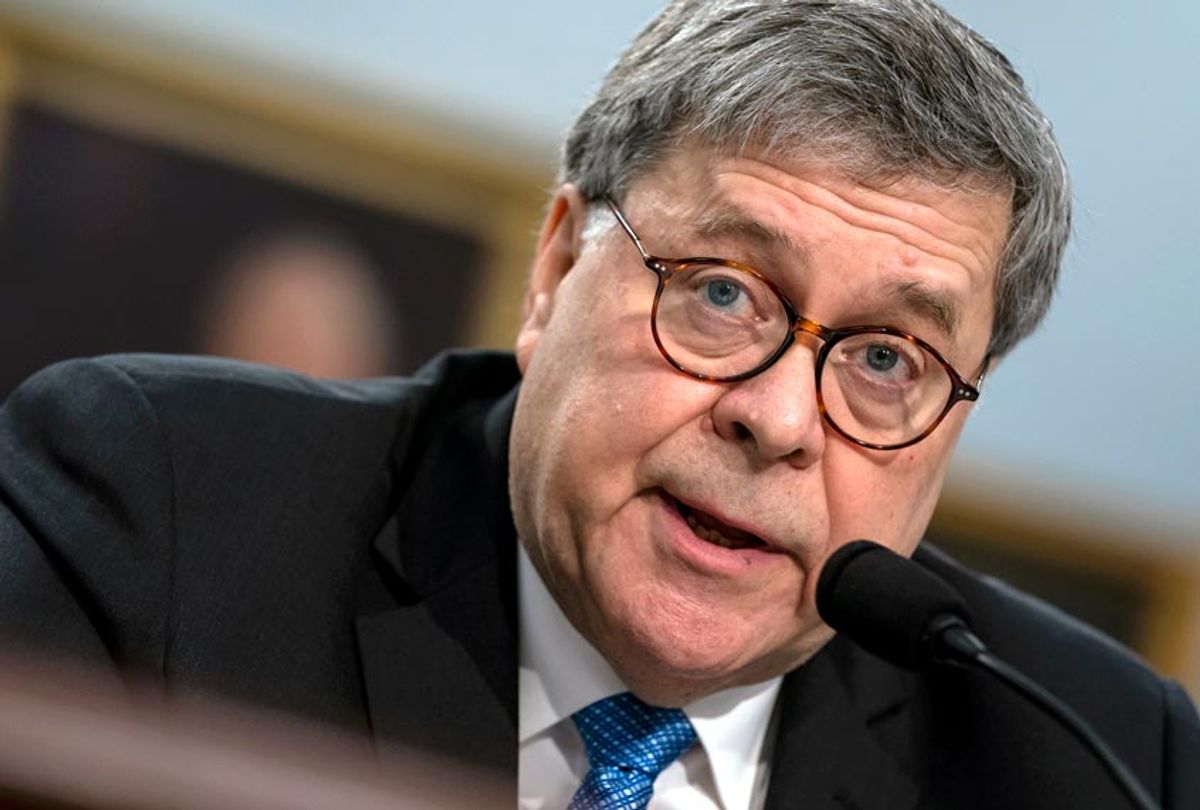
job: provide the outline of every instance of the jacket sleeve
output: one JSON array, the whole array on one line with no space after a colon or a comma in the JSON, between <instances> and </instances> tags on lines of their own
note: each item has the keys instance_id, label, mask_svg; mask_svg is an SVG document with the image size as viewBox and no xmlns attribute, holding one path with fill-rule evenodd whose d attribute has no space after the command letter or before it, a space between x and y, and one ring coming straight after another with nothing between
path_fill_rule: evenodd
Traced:
<instances>
[{"instance_id":1,"label":"jacket sleeve","mask_svg":"<svg viewBox=\"0 0 1200 810\"><path fill-rule=\"evenodd\" d=\"M1195 707L1181 687L1174 682L1166 682L1165 689L1166 719L1164 746L1165 753L1163 782L1164 786L1163 810L1195 810L1200 807L1200 718Z\"/></svg>"},{"instance_id":2,"label":"jacket sleeve","mask_svg":"<svg viewBox=\"0 0 1200 810\"><path fill-rule=\"evenodd\" d=\"M173 520L173 474L166 439L153 409L134 381L118 367L103 360L65 362L36 374L15 391L0 410L0 650L43 657L63 655L112 667L133 668L152 677L161 673L169 605Z\"/></svg>"}]
</instances>

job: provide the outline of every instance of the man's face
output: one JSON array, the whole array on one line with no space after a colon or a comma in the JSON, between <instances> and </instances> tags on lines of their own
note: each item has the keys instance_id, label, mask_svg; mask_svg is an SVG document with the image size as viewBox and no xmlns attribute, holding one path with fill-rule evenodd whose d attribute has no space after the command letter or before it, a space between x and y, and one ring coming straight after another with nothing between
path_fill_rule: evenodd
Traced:
<instances>
[{"instance_id":1,"label":"man's face","mask_svg":"<svg viewBox=\"0 0 1200 810\"><path fill-rule=\"evenodd\" d=\"M803 333L775 366L736 385L699 381L671 369L652 341L649 319L657 280L616 226L585 241L586 205L569 186L557 196L543 231L516 355L524 376L512 432L510 484L517 529L538 570L570 620L640 696L653 702L681 705L718 689L772 678L804 662L831 636L814 609L819 568L834 550L853 539L870 538L906 555L915 549L932 512L946 468L969 408L960 403L930 437L901 451L868 451L841 438L824 424L817 408L814 367L819 341ZM711 256L749 263L777 284L803 316L832 327L868 324L894 326L927 340L965 377L973 377L982 364L992 323L994 277L1009 222L1006 196L946 190L910 177L878 189L858 185L830 167L721 157L684 149L636 183L621 206L649 252L666 257ZM706 529L692 530L686 512L731 537L757 536L752 548L728 548Z\"/></svg>"}]
</instances>

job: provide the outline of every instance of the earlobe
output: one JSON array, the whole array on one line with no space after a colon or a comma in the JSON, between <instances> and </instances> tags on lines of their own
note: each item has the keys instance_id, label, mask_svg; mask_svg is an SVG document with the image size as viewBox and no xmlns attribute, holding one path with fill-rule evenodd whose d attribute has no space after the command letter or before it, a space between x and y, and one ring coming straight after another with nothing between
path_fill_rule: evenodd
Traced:
<instances>
[{"instance_id":1,"label":"earlobe","mask_svg":"<svg viewBox=\"0 0 1200 810\"><path fill-rule=\"evenodd\" d=\"M561 283L575 263L581 250L587 213L587 202L577 188L569 183L559 189L551 203L541 229L524 302L523 322L516 339L516 358L522 374L527 369L537 345L553 314L555 299Z\"/></svg>"}]
</instances>

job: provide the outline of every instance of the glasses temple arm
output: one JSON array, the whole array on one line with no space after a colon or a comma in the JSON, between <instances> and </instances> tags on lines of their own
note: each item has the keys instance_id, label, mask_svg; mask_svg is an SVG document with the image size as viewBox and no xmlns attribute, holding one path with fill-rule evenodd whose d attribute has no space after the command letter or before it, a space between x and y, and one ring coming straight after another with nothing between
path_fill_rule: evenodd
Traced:
<instances>
[{"instance_id":1,"label":"glasses temple arm","mask_svg":"<svg viewBox=\"0 0 1200 810\"><path fill-rule=\"evenodd\" d=\"M653 257L646 251L637 235L632 228L615 202L609 196L603 199L617 220L619 224L635 245L642 258L648 265L653 261Z\"/></svg>"},{"instance_id":2,"label":"glasses temple arm","mask_svg":"<svg viewBox=\"0 0 1200 810\"><path fill-rule=\"evenodd\" d=\"M974 387L978 390L982 390L982 386L987 375L988 374L992 356L989 351L984 357L979 371L974 382Z\"/></svg>"}]
</instances>

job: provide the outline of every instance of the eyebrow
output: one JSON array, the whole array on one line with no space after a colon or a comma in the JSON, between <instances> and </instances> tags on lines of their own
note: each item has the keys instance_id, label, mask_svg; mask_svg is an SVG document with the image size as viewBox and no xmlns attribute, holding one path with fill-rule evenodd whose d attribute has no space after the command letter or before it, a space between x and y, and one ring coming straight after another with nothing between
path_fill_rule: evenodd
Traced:
<instances>
[{"instance_id":1,"label":"eyebrow","mask_svg":"<svg viewBox=\"0 0 1200 810\"><path fill-rule=\"evenodd\" d=\"M807 255L807 250L792 239L790 235L783 231L752 218L736 208L718 207L707 211L695 221L694 227L699 235L712 239L736 237L753 243L760 248L771 250L783 250L797 257L802 263Z\"/></svg>"},{"instance_id":2,"label":"eyebrow","mask_svg":"<svg viewBox=\"0 0 1200 810\"><path fill-rule=\"evenodd\" d=\"M946 293L936 289L921 281L895 281L885 285L884 293L889 296L894 296L902 300L906 308L930 321L948 338L955 339L960 319L959 306L953 297Z\"/></svg>"}]
</instances>

